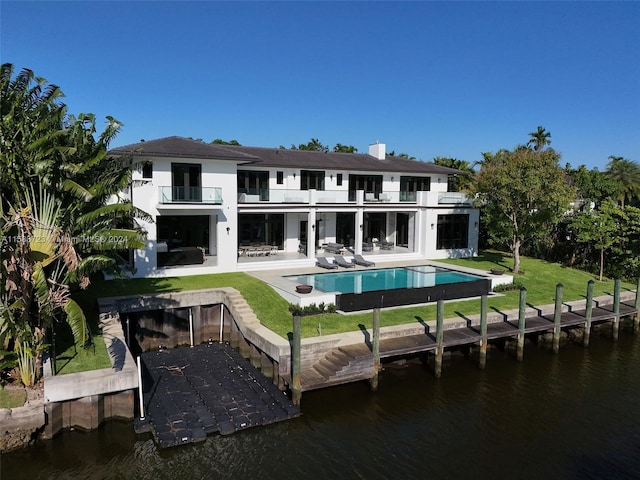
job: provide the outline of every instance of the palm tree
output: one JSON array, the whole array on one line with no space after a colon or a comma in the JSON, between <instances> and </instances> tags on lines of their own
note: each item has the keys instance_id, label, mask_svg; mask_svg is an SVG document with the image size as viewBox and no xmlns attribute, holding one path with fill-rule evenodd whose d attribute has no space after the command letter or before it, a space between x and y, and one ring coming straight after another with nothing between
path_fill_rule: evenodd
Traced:
<instances>
[{"instance_id":1,"label":"palm tree","mask_svg":"<svg viewBox=\"0 0 640 480\"><path fill-rule=\"evenodd\" d=\"M82 288L89 284L89 275L93 272L117 265L120 250L143 247L143 234L133 226L135 217L149 217L135 208L121 194L130 183L130 160L126 158L112 159L107 154L109 144L122 125L108 116L108 125L102 133L96 134L94 115L68 116L64 105L57 100L63 95L59 89L25 69L12 80L13 66L5 63L0 69L0 147L0 187L2 194L0 205L0 231L3 241L0 247L0 346L12 345L26 360L30 357L40 358L47 334L57 321L70 324L77 343L85 344L89 338L83 312L70 297L70 286L76 284Z\"/></svg>"},{"instance_id":2,"label":"palm tree","mask_svg":"<svg viewBox=\"0 0 640 480\"><path fill-rule=\"evenodd\" d=\"M449 176L448 184L448 188L451 191L469 191L473 184L476 173L468 161L455 159L456 158L436 157L433 160L434 164L458 170L462 172L462 175L457 174Z\"/></svg>"},{"instance_id":3,"label":"palm tree","mask_svg":"<svg viewBox=\"0 0 640 480\"><path fill-rule=\"evenodd\" d=\"M546 145L551 145L551 136L550 132L546 131L544 127L538 126L536 132L530 132L528 135L532 138L527 142L527 146L532 145L535 152L542 150Z\"/></svg>"},{"instance_id":4,"label":"palm tree","mask_svg":"<svg viewBox=\"0 0 640 480\"><path fill-rule=\"evenodd\" d=\"M617 185L618 189L617 199L621 201L621 205L624 209L625 200L640 197L640 165L636 162L622 157L610 156L610 161L607 165L605 172L608 177Z\"/></svg>"}]
</instances>

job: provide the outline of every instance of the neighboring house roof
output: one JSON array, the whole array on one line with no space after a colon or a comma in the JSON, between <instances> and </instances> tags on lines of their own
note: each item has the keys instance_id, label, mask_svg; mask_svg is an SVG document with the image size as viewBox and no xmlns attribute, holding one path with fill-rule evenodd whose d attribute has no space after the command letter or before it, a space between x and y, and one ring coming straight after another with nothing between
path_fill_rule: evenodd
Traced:
<instances>
[{"instance_id":1,"label":"neighboring house roof","mask_svg":"<svg viewBox=\"0 0 640 480\"><path fill-rule=\"evenodd\" d=\"M372 172L390 172L420 174L461 174L459 170L401 157L388 156L382 161L368 154L324 152L300 150L209 144L199 141L173 136L124 146L113 149L110 153L116 155L131 154L135 156L155 157L172 157L202 159L233 160L262 167L296 168L314 170L334 170Z\"/></svg>"}]
</instances>

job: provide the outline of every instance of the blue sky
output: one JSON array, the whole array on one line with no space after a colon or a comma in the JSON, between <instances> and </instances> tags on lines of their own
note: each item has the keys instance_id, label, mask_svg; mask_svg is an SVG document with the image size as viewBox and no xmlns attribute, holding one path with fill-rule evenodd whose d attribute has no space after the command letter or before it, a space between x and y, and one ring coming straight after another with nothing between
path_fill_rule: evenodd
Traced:
<instances>
[{"instance_id":1,"label":"blue sky","mask_svg":"<svg viewBox=\"0 0 640 480\"><path fill-rule=\"evenodd\" d=\"M481 153L524 143L539 124L551 132L552 146L562 153L561 164L605 168L610 154L640 160L640 2L150 2L44 2L0 1L0 58L18 69L26 67L63 89L70 113L95 112L100 127L108 114L125 124L112 146L174 135L205 139L236 139L244 145L273 147L304 143L313 137L332 147L337 143L353 145L362 153L376 140L387 144L387 149L428 160L441 155L471 161L482 159Z\"/></svg>"}]
</instances>

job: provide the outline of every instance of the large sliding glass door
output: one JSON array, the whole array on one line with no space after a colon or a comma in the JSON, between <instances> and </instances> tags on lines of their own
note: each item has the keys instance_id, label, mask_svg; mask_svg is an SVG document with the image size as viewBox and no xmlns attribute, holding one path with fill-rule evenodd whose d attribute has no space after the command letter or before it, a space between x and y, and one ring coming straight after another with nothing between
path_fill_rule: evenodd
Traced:
<instances>
[{"instance_id":1,"label":"large sliding glass door","mask_svg":"<svg viewBox=\"0 0 640 480\"><path fill-rule=\"evenodd\" d=\"M240 246L255 245L275 245L280 249L284 249L284 214L241 214L238 216L239 226L238 241Z\"/></svg>"}]
</instances>

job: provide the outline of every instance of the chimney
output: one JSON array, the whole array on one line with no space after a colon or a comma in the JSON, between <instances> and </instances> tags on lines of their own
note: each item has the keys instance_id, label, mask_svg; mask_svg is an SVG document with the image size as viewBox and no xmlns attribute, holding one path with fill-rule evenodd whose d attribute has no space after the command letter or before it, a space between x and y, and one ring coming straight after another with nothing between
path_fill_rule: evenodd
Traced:
<instances>
[{"instance_id":1,"label":"chimney","mask_svg":"<svg viewBox=\"0 0 640 480\"><path fill-rule=\"evenodd\" d=\"M377 143L369 145L369 154L379 160L384 160L386 156L386 151L385 153L386 145L383 143L375 142Z\"/></svg>"}]
</instances>

